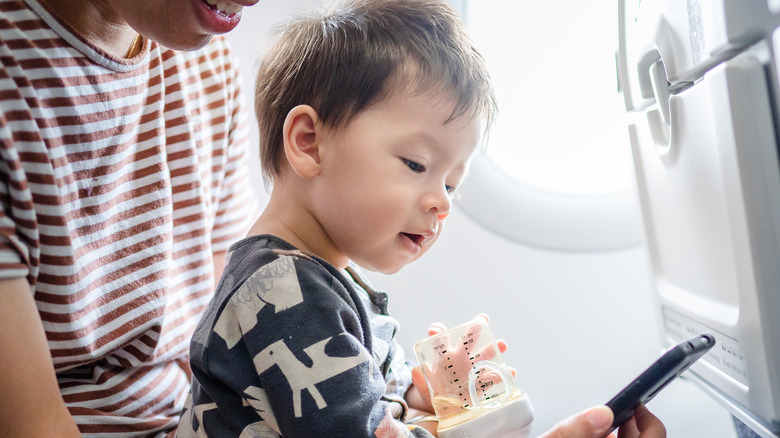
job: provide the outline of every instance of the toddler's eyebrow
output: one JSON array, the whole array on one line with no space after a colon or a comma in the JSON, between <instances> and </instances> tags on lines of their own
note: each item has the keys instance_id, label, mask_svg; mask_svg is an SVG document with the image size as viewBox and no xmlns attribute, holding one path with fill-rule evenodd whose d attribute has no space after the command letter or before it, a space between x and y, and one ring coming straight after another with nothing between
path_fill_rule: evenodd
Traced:
<instances>
[{"instance_id":1,"label":"toddler's eyebrow","mask_svg":"<svg viewBox=\"0 0 780 438\"><path fill-rule=\"evenodd\" d=\"M402 137L402 141L406 143L419 144L431 147L437 149L444 149L434 137L430 135L425 132L420 131L406 135Z\"/></svg>"}]
</instances>

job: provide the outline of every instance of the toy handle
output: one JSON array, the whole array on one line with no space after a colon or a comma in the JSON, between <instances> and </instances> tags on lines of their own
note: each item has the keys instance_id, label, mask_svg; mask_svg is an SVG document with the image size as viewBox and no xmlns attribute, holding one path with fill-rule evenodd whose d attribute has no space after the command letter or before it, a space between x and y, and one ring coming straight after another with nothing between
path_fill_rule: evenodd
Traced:
<instances>
[{"instance_id":1,"label":"toy handle","mask_svg":"<svg viewBox=\"0 0 780 438\"><path fill-rule=\"evenodd\" d=\"M492 361L484 360L475 364L469 373L468 380L468 384L469 394L474 407L480 407L482 402L477 395L477 390L476 386L478 374L481 370L486 369L492 370L498 374L505 386L505 388L503 396L507 396L512 394L514 390L514 381L509 377L507 372L498 364ZM493 403L494 399L489 402Z\"/></svg>"}]
</instances>

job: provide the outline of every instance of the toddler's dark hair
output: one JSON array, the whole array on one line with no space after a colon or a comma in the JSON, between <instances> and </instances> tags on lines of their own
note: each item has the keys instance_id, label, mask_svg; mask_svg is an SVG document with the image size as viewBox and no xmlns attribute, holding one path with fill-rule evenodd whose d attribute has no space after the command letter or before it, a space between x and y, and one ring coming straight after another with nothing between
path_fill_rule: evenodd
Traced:
<instances>
[{"instance_id":1,"label":"toddler's dark hair","mask_svg":"<svg viewBox=\"0 0 780 438\"><path fill-rule=\"evenodd\" d=\"M432 88L456 103L450 121L465 115L481 120L486 130L492 123L496 109L495 97L484 60L472 43L459 17L446 0L350 0L337 2L321 15L301 18L284 25L279 37L262 59L255 90L256 112L260 134L260 149L263 172L267 182L278 174L284 158L282 132L285 119L289 111L297 105L305 104L314 107L324 127L337 129L344 126L363 110L395 91L424 92Z\"/></svg>"}]
</instances>

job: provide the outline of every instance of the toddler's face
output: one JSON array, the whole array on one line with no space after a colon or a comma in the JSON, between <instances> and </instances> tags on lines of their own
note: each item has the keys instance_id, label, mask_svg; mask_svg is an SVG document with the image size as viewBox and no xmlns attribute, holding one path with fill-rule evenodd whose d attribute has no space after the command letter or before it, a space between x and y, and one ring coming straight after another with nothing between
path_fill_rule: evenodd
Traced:
<instances>
[{"instance_id":1,"label":"toddler's face","mask_svg":"<svg viewBox=\"0 0 780 438\"><path fill-rule=\"evenodd\" d=\"M362 267L386 273L393 273L425 253L440 235L444 218L450 212L452 192L460 185L466 173L480 136L480 123L467 115L446 124L454 105L437 93L429 92L414 96L408 93L396 93L357 115L345 128L327 132L319 150L322 169L316 188L315 215L336 250Z\"/></svg>"}]
</instances>

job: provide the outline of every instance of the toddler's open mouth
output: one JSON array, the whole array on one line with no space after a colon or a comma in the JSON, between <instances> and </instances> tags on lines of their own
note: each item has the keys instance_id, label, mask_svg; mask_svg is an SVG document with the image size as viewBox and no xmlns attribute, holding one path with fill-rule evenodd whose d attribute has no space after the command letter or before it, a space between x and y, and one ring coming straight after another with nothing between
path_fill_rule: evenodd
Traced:
<instances>
[{"instance_id":1,"label":"toddler's open mouth","mask_svg":"<svg viewBox=\"0 0 780 438\"><path fill-rule=\"evenodd\" d=\"M425 241L426 237L420 234L404 233L400 233L403 235L419 246Z\"/></svg>"}]
</instances>

